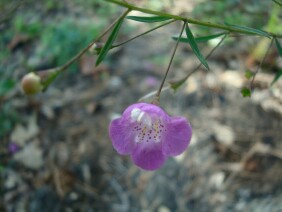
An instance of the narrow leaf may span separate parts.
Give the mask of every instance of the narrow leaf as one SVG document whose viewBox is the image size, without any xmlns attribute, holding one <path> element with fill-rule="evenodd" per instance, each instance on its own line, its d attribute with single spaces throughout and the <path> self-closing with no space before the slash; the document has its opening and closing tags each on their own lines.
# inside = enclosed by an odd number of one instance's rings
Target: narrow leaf
<svg viewBox="0 0 282 212">
<path fill-rule="evenodd" d="M 282 69 L 278 71 L 275 76 L 272 82 L 271 81 L 271 86 L 279 80 L 279 79 L 282 75 Z"/>
<path fill-rule="evenodd" d="M 205 42 L 219 37 L 226 34 L 225 32 L 221 32 L 223 33 L 219 33 L 207 36 L 196 37 L 195 40 L 197 42 Z M 189 43 L 189 39 L 187 38 L 180 38 L 180 42 Z M 173 38 L 172 36 L 173 40 L 177 41 L 178 40 L 178 36 L 173 36 Z"/>
<path fill-rule="evenodd" d="M 230 26 L 235 29 L 244 31 L 249 33 L 252 34 L 263 36 L 269 38 L 271 38 L 271 35 L 268 33 L 262 30 L 258 29 L 251 28 L 249 27 L 236 25 L 230 24 L 225 24 L 229 26 Z"/>
<path fill-rule="evenodd" d="M 244 87 L 244 88 L 241 89 L 241 93 L 243 97 L 251 97 L 251 92 L 249 88 Z"/>
<path fill-rule="evenodd" d="M 208 71 L 209 69 L 209 67 L 207 62 L 201 53 L 198 47 L 194 37 L 187 23 L 186 26 L 186 31 L 187 39 L 190 41 L 188 41 L 193 51 L 200 61 L 206 68 Z"/>
<path fill-rule="evenodd" d="M 277 38 L 273 39 L 275 40 L 275 42 L 278 52 L 281 58 L 282 56 L 282 48 Z"/>
<path fill-rule="evenodd" d="M 146 16 L 148 17 L 142 16 L 128 16 L 125 18 L 136 21 L 141 22 L 149 23 L 160 22 L 172 19 L 167 17 L 161 16 Z"/>
<path fill-rule="evenodd" d="M 96 61 L 96 66 L 98 66 L 103 60 L 107 54 L 116 38 L 118 34 L 118 33 L 123 21 L 123 18 L 121 18 L 116 24 L 112 31 L 112 32 L 109 37 L 105 44 L 101 50 Z"/>
</svg>

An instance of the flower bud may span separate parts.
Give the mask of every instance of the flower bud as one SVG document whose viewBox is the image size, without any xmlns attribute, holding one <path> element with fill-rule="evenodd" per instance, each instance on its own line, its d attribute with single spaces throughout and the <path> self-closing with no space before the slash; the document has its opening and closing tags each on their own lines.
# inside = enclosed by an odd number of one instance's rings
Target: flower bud
<svg viewBox="0 0 282 212">
<path fill-rule="evenodd" d="M 42 91 L 43 87 L 43 85 L 41 83 L 41 78 L 36 74 L 32 72 L 30 73 L 29 73 L 22 78 L 21 85 L 22 85 L 22 89 L 26 95 L 33 95 L 38 93 Z"/>
</svg>

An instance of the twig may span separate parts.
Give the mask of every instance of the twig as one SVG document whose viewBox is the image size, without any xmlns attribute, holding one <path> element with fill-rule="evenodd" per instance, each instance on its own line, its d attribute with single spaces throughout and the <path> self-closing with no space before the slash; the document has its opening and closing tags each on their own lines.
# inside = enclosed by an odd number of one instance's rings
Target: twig
<svg viewBox="0 0 282 212">
<path fill-rule="evenodd" d="M 105 35 L 108 33 L 121 17 L 123 17 L 131 10 L 129 9 L 126 11 L 121 15 L 107 28 L 106 29 L 103 33 L 91 42 L 90 43 L 89 45 L 82 50 L 76 55 L 65 64 L 64 65 L 60 67 L 58 71 L 61 72 L 68 68 L 71 65 L 85 53 L 91 46 L 99 40 Z"/>
<path fill-rule="evenodd" d="M 209 52 L 205 58 L 207 60 L 214 52 L 217 48 L 221 45 L 228 35 L 228 34 L 229 33 L 225 34 L 218 44 Z M 191 72 L 187 74 L 184 78 L 186 80 L 194 73 L 202 66 L 202 63 L 198 63 L 200 64 L 194 68 Z"/>
<path fill-rule="evenodd" d="M 1 24 L 9 20 L 12 15 L 21 5 L 24 1 L 25 0 L 20 0 L 20 2 L 10 9 L 11 10 L 7 12 L 4 16 L 4 18 L 0 19 L 0 24 Z"/>
<path fill-rule="evenodd" d="M 268 55 L 269 52 L 273 43 L 273 40 L 275 39 L 272 38 L 270 43 L 268 47 L 266 52 L 265 52 L 264 56 L 256 70 L 254 74 L 253 75 L 252 79 L 250 83 L 250 90 L 253 90 L 253 86 L 256 75 L 257 75 L 261 68 L 263 63 L 264 63 L 265 60 L 267 55 Z"/>
<path fill-rule="evenodd" d="M 220 41 L 209 53 L 205 58 L 206 59 L 208 59 L 219 46 L 221 45 L 228 35 L 228 33 L 224 35 L 224 36 Z M 200 68 L 202 64 L 200 62 L 198 66 L 197 66 L 183 78 L 180 80 L 177 81 L 185 81 L 194 73 Z M 155 95 L 158 91 L 159 90 L 154 90 L 156 91 L 153 91 L 140 98 L 138 101 L 142 101 L 151 97 Z M 162 91 L 169 90 L 169 88 L 172 86 L 167 86 L 163 87 Z M 172 81 L 171 83 L 173 83 Z"/>
<path fill-rule="evenodd" d="M 123 7 L 129 8 L 129 9 L 141 12 L 148 14 L 166 17 L 169 18 L 176 20 L 180 20 L 189 22 L 189 23 L 198 25 L 203 26 L 214 28 L 222 29 L 226 30 L 230 32 L 235 32 L 243 34 L 256 34 L 249 31 L 250 30 L 238 29 L 227 25 L 214 23 L 209 22 L 201 21 L 194 19 L 181 16 L 179 16 L 163 12 L 153 10 L 139 7 L 129 4 L 128 3 L 123 1 L 123 2 L 116 0 L 107 0 L 105 1 L 110 2 Z M 277 37 L 282 38 L 282 35 L 269 32 L 267 32 L 270 36 L 274 36 Z"/>
<path fill-rule="evenodd" d="M 53 72 L 53 74 L 45 80 L 44 84 L 44 88 L 43 91 L 47 89 L 49 85 L 56 77 L 70 66 L 80 58 L 92 45 L 98 41 L 110 31 L 120 19 L 130 12 L 130 9 L 129 9 L 124 12 L 109 26 L 96 38 L 88 44 L 88 45 L 72 58 L 68 61 L 62 66 L 60 66 L 46 71 Z"/>
<path fill-rule="evenodd" d="M 151 32 L 155 30 L 171 23 L 175 22 L 177 20 L 173 20 L 168 22 L 167 22 L 156 27 L 149 30 L 138 35 L 134 37 L 129 39 L 129 40 L 122 42 L 116 45 L 114 45 L 110 48 L 115 48 L 125 44 L 133 40 L 142 36 Z"/>
<path fill-rule="evenodd" d="M 186 22 L 184 22 L 181 32 L 179 36 L 176 44 L 171 57 L 169 63 L 169 64 L 166 71 L 160 86 L 155 96 L 155 100 L 154 98 L 153 102 L 158 103 L 159 101 L 160 95 L 165 81 L 171 66 L 173 60 L 175 55 L 176 51 L 177 50 L 180 39 L 181 38 L 186 25 Z"/>
<path fill-rule="evenodd" d="M 156 94 L 158 90 L 154 90 L 156 91 L 153 91 L 145 95 L 138 99 L 140 100 L 138 100 L 139 102 L 149 98 L 156 95 Z M 163 92 L 170 89 L 170 86 L 165 86 L 164 88 L 163 86 L 162 92 Z"/>
</svg>

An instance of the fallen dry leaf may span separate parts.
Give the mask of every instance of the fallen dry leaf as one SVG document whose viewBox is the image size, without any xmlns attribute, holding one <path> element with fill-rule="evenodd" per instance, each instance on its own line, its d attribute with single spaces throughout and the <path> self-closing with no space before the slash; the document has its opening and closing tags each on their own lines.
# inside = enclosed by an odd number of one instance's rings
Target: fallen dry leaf
<svg viewBox="0 0 282 212">
<path fill-rule="evenodd" d="M 15 154 L 14 157 L 15 160 L 21 163 L 28 168 L 33 169 L 37 169 L 43 166 L 43 156 L 42 151 L 38 146 L 36 143 L 32 142 L 24 147 L 23 150 Z"/>
<path fill-rule="evenodd" d="M 29 117 L 27 127 L 24 126 L 20 124 L 16 125 L 16 126 L 11 134 L 11 140 L 21 146 L 24 146 L 27 141 L 33 138 L 38 134 L 39 130 L 36 120 L 36 114 L 33 114 Z"/>
</svg>

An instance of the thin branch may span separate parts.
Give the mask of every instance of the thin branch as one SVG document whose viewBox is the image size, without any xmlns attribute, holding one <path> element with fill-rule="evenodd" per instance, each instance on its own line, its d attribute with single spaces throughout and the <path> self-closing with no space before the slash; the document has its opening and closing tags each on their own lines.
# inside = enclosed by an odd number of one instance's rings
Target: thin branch
<svg viewBox="0 0 282 212">
<path fill-rule="evenodd" d="M 176 44 L 171 57 L 169 63 L 169 64 L 165 73 L 165 76 L 164 76 L 160 86 L 157 92 L 154 100 L 152 101 L 159 102 L 160 95 L 165 81 L 171 66 L 173 60 L 175 55 L 176 51 L 177 50 L 180 39 L 181 38 L 186 25 L 186 22 L 184 22 L 181 32 L 179 36 Z"/>
<path fill-rule="evenodd" d="M 83 49 L 77 54 L 63 65 L 52 69 L 47 70 L 46 73 L 46 74 L 49 76 L 44 79 L 43 85 L 44 85 L 43 91 L 45 91 L 48 87 L 57 77 L 57 76 L 65 70 L 75 62 L 86 52 L 90 49 L 92 45 L 98 41 L 110 31 L 120 19 L 121 18 L 125 17 L 130 11 L 130 9 L 128 9 L 124 12 L 109 26 L 96 38 L 92 41 Z M 49 75 L 48 74 L 49 72 L 51 74 Z"/>
<path fill-rule="evenodd" d="M 188 22 L 191 24 L 194 24 L 208 27 L 226 30 L 230 32 L 234 32 L 244 34 L 254 34 L 247 30 L 241 29 L 237 29 L 227 25 L 220 24 L 202 21 L 201 21 L 194 19 L 181 16 L 179 16 L 163 12 L 155 11 L 156 10 L 147 9 L 135 6 L 127 3 L 123 1 L 123 2 L 116 0 L 105 0 L 105 1 L 113 3 L 120 6 L 128 8 L 132 10 L 139 11 L 148 14 L 166 17 L 169 18 L 176 20 L 180 20 Z M 277 37 L 282 38 L 282 36 L 280 33 L 279 35 L 274 33 L 267 32 L 269 35 Z"/>
<path fill-rule="evenodd" d="M 225 34 L 218 44 L 209 52 L 205 58 L 207 60 L 214 52 L 217 48 L 221 45 L 228 35 L 228 34 L 229 33 Z M 192 70 L 192 71 L 188 73 L 186 77 L 184 79 L 186 80 L 194 73 L 202 66 L 202 63 L 198 63 L 200 64 Z"/>
<path fill-rule="evenodd" d="M 145 95 L 138 99 L 138 103 L 139 102 L 145 101 L 145 100 L 150 98 L 156 95 L 156 94 L 158 90 L 154 90 L 156 91 L 153 91 Z M 170 89 L 170 88 L 169 84 L 168 86 L 166 86 L 162 88 L 162 92 L 163 92 Z"/>
<path fill-rule="evenodd" d="M 20 0 L 15 6 L 10 9 L 7 13 L 2 16 L 5 16 L 1 19 L 0 20 L 0 24 L 1 24 L 9 20 L 13 14 L 21 5 L 24 1 L 25 0 Z"/>
<path fill-rule="evenodd" d="M 228 35 L 228 34 L 229 33 L 225 34 L 223 38 L 220 41 L 209 53 L 205 58 L 206 59 L 208 59 L 219 46 L 221 45 Z M 178 82 L 185 81 L 200 68 L 202 64 L 200 62 L 199 65 L 196 67 L 183 78 L 179 80 L 177 80 Z M 149 98 L 155 95 L 158 91 L 159 90 L 154 90 L 156 91 L 153 91 L 140 98 L 138 101 L 144 101 L 144 100 Z M 172 87 L 170 86 L 167 86 L 163 87 L 162 91 L 168 90 Z M 173 83 L 172 81 L 171 83 Z"/>
<path fill-rule="evenodd" d="M 253 75 L 252 79 L 250 83 L 250 90 L 253 90 L 253 86 L 255 78 L 259 71 L 260 71 L 263 64 L 270 50 L 273 43 L 274 39 L 271 39 L 271 41 L 267 49 L 267 50 L 264 55 L 262 60 L 261 61 L 254 74 Z"/>
<path fill-rule="evenodd" d="M 112 46 L 111 48 L 115 48 L 125 44 L 144 35 L 149 33 L 155 30 L 171 23 L 175 22 L 177 20 L 174 20 L 167 22 L 151 29 L 145 32 L 143 32 L 143 33 L 136 36 L 132 38 L 131 38 L 128 40 Z"/>
<path fill-rule="evenodd" d="M 68 68 L 71 65 L 83 55 L 90 47 L 104 36 L 112 29 L 119 19 L 123 17 L 130 12 L 130 9 L 128 9 L 121 15 L 102 33 L 87 46 L 65 64 L 64 65 L 60 67 L 58 71 L 61 72 Z"/>
</svg>

